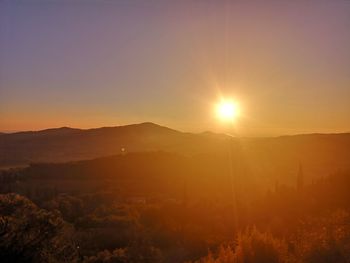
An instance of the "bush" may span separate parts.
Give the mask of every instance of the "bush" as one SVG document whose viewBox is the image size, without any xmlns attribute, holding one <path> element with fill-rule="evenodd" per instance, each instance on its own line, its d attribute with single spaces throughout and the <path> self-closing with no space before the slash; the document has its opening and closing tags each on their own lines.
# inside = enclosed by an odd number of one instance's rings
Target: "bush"
<svg viewBox="0 0 350 263">
<path fill-rule="evenodd" d="M 122 249 L 116 249 L 112 252 L 107 250 L 100 252 L 95 256 L 89 257 L 84 260 L 84 263 L 158 263 L 163 262 L 162 254 L 160 250 L 147 242 L 143 241 L 139 241 L 134 243 L 130 246 L 126 248 Z"/>
<path fill-rule="evenodd" d="M 75 262 L 79 259 L 76 247 L 70 238 L 72 233 L 72 228 L 66 223 L 58 215 L 39 208 L 26 198 L 15 194 L 7 194 L 5 195 L 0 195 L 0 254 L 1 262 Z"/>
<path fill-rule="evenodd" d="M 320 218 L 312 218 L 302 223 L 298 233 L 293 241 L 294 247 L 294 253 L 299 262 L 317 263 L 340 262 L 350 262 L 350 217 L 348 213 L 344 211 L 338 211 L 326 217 Z"/>
<path fill-rule="evenodd" d="M 265 233 L 259 232 L 255 227 L 248 230 L 243 233 L 239 234 L 233 245 L 220 246 L 216 255 L 210 254 L 206 257 L 201 259 L 196 263 L 257 263 L 255 262 L 264 263 L 271 263 L 286 262 L 288 255 L 286 243 L 283 241 L 275 238 L 269 233 Z"/>
</svg>

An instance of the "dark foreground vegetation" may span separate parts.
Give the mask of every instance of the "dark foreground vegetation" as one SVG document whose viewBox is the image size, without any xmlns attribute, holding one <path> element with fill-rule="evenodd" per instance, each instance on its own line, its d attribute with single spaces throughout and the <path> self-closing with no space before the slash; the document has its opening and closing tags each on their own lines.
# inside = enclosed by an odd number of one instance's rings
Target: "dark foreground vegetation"
<svg viewBox="0 0 350 263">
<path fill-rule="evenodd" d="M 303 173 L 303 166 L 296 164 L 295 173 L 280 174 L 289 184 L 270 178 L 255 178 L 240 156 L 198 155 L 191 157 L 161 152 L 128 154 L 79 162 L 56 164 L 33 164 L 26 168 L 2 171 L 0 178 L 0 262 L 78 262 L 95 263 L 170 262 L 222 263 L 251 262 L 316 262 L 350 262 L 350 172 L 339 171 L 324 177 L 313 176 Z"/>
</svg>

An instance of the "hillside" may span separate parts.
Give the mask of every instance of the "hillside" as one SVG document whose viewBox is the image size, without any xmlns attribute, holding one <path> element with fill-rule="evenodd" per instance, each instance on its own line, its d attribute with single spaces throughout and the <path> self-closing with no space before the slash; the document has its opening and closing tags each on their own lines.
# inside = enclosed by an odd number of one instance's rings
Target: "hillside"
<svg viewBox="0 0 350 263">
<path fill-rule="evenodd" d="M 350 163 L 347 159 L 350 155 L 350 134 L 317 134 L 286 136 L 267 138 L 233 138 L 222 134 L 206 133 L 197 134 L 185 133 L 151 123 L 144 123 L 131 125 L 83 130 L 64 127 L 33 132 L 23 132 L 8 134 L 1 134 L 0 139 L 0 167 L 26 165 L 39 162 L 63 162 L 90 159 L 106 156 L 136 152 L 163 151 L 177 153 L 187 156 L 202 154 L 215 155 L 222 153 L 228 155 L 230 141 L 235 160 L 243 164 L 246 170 L 255 176 L 260 177 L 259 180 L 279 178 L 279 174 L 295 175 L 300 164 L 303 166 L 305 173 L 309 174 L 309 180 L 315 176 L 323 176 L 338 170 L 350 170 Z"/>
<path fill-rule="evenodd" d="M 22 132 L 2 135 L 0 138 L 0 166 L 17 165 L 27 164 L 31 162 L 57 162 L 68 161 L 92 158 L 121 153 L 123 148 L 126 152 L 141 151 L 149 151 L 172 146 L 166 143 L 165 140 L 175 140 L 174 136 L 178 137 L 181 133 L 150 123 L 143 123 L 143 124 L 114 127 L 107 127 L 87 130 L 75 129 L 65 127 L 56 129 L 51 129 L 33 132 Z"/>
</svg>

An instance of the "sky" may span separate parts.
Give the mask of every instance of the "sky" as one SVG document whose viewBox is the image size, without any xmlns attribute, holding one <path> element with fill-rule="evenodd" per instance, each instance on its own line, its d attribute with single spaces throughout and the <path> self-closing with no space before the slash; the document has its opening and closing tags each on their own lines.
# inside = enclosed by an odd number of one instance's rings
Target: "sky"
<svg viewBox="0 0 350 263">
<path fill-rule="evenodd" d="M 73 0 L 1 0 L 0 5 L 0 131 L 36 130 L 64 126 L 83 128 L 121 125 L 144 122 L 153 122 L 183 131 L 194 132 L 210 131 L 223 132 L 230 129 L 242 136 L 271 136 L 288 134 L 350 132 L 350 1 L 345 0 L 289 1 L 195 1 Z M 228 127 L 213 115 L 213 106 L 221 97 L 234 99 L 240 106 L 240 116 Z"/>
</svg>

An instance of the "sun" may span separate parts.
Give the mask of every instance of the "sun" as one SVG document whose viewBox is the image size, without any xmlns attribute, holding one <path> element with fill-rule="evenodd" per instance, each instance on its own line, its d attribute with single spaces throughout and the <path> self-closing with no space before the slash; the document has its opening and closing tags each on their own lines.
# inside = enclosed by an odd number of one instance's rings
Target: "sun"
<svg viewBox="0 0 350 263">
<path fill-rule="evenodd" d="M 216 106 L 216 113 L 217 117 L 223 121 L 233 121 L 238 117 L 239 113 L 239 107 L 237 103 L 231 100 L 221 100 Z"/>
</svg>

